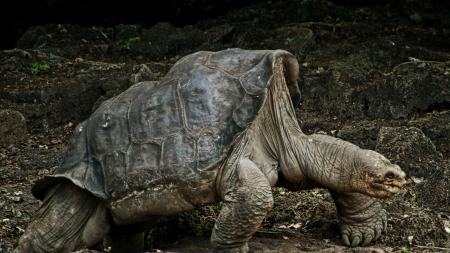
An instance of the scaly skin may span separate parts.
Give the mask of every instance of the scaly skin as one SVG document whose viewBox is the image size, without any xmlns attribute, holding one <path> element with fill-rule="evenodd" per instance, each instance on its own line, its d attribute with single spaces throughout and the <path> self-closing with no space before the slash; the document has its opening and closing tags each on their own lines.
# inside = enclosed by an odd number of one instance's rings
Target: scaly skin
<svg viewBox="0 0 450 253">
<path fill-rule="evenodd" d="M 48 191 L 42 205 L 20 240 L 19 245 L 14 251 L 14 253 L 28 253 L 71 252 L 81 248 L 83 246 L 91 246 L 95 244 L 108 234 L 110 228 L 107 208 L 92 195 L 88 192 L 79 188 L 67 180 L 65 180 L 52 186 Z"/>
<path fill-rule="evenodd" d="M 358 245 L 365 246 L 369 244 L 372 241 L 378 240 L 382 232 L 386 230 L 386 224 L 387 220 L 385 211 L 382 208 L 381 204 L 378 199 L 372 198 L 368 196 L 356 193 L 350 194 L 339 193 L 332 191 L 330 191 L 336 205 L 338 214 L 339 226 L 344 244 L 353 247 Z"/>
<path fill-rule="evenodd" d="M 238 156 L 232 164 L 230 169 L 226 171 L 228 176 L 233 173 L 235 180 L 227 180 L 220 187 L 224 204 L 216 221 L 212 232 L 211 241 L 213 248 L 222 252 L 231 253 L 244 253 L 248 252 L 248 247 L 247 242 L 257 230 L 267 213 L 273 206 L 273 199 L 270 186 L 267 180 L 253 162 L 248 159 Z"/>
<path fill-rule="evenodd" d="M 214 200 L 217 195 L 225 202 L 215 225 L 211 238 L 212 246 L 217 250 L 229 253 L 248 253 L 248 241 L 259 227 L 266 214 L 273 207 L 273 199 L 270 188 L 277 183 L 297 191 L 317 186 L 329 189 L 336 203 L 342 235 L 345 244 L 352 246 L 365 245 L 377 239 L 386 226 L 386 217 L 379 202 L 375 198 L 385 198 L 391 196 L 400 190 L 405 181 L 405 175 L 398 166 L 392 164 L 381 155 L 373 151 L 360 149 L 356 146 L 331 137 L 305 135 L 298 125 L 287 87 L 286 82 L 295 82 L 298 72 L 298 65 L 294 64 L 295 59 L 287 57 L 285 63 L 281 57 L 275 61 L 275 73 L 263 106 L 254 120 L 235 140 L 230 150 L 231 154 L 220 167 L 215 183 L 216 189 L 209 197 Z M 52 188 L 46 199 L 37 216 L 25 233 L 16 252 L 64 252 L 73 251 L 83 246 L 90 246 L 104 238 L 111 228 L 108 212 L 105 205 L 91 195 L 71 184 L 64 184 L 61 189 Z M 136 246 L 142 247 L 142 234 L 118 236 L 111 233 L 104 242 L 118 243 L 117 249 L 129 250 L 126 244 L 131 242 Z"/>
<path fill-rule="evenodd" d="M 354 247 L 361 243 L 361 246 L 366 246 L 372 241 L 378 240 L 382 232 L 386 230 L 386 225 L 387 219 L 386 214 L 378 199 L 361 194 L 355 193 L 351 194 L 339 193 L 329 189 L 337 208 L 340 231 L 344 243 L 348 246 Z M 358 147 L 352 144 L 330 136 L 314 134 L 308 136 L 316 140 L 343 145 Z"/>
<path fill-rule="evenodd" d="M 333 194 L 337 206 L 341 230 L 344 243 L 350 246 L 365 245 L 377 239 L 385 228 L 386 217 L 377 198 L 386 198 L 399 191 L 405 180 L 405 175 L 398 166 L 392 164 L 380 154 L 370 150 L 364 150 L 354 145 L 333 137 L 307 136 L 301 130 L 296 120 L 294 109 L 290 103 L 288 92 L 281 75 L 275 74 L 273 83 L 264 106 L 252 124 L 237 142 L 232 154 L 218 179 L 217 189 L 219 194 L 226 201 L 215 227 L 212 238 L 213 246 L 218 250 L 226 249 L 230 252 L 246 252 L 247 243 L 266 213 L 250 203 L 260 199 L 251 195 L 251 191 L 257 191 L 258 187 L 250 187 L 252 183 L 257 185 L 265 179 L 271 187 L 280 179 L 278 184 L 299 190 L 316 186 L 328 188 Z M 253 178 L 235 192 L 234 187 L 237 178 Z M 233 206 L 227 201 L 227 197 L 236 202 Z M 242 164 L 239 168 L 235 169 L 234 163 Z M 279 65 L 274 69 L 282 70 Z M 251 212 L 257 209 L 257 215 Z M 258 176 L 257 170 L 263 173 Z"/>
</svg>

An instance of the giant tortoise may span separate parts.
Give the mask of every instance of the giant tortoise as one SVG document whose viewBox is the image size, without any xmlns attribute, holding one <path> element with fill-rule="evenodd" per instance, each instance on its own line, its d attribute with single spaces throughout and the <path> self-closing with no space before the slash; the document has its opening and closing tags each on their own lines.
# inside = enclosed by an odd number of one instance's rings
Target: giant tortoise
<svg viewBox="0 0 450 253">
<path fill-rule="evenodd" d="M 211 237 L 212 248 L 222 252 L 248 252 L 248 241 L 258 229 L 267 213 L 273 206 L 271 187 L 280 186 L 295 190 L 323 187 L 329 190 L 337 206 L 340 228 L 344 243 L 350 246 L 365 245 L 379 238 L 386 225 L 386 216 L 377 198 L 387 198 L 398 192 L 405 182 L 405 175 L 399 167 L 374 151 L 362 149 L 350 143 L 326 135 L 305 135 L 300 128 L 295 115 L 294 105 L 298 103 L 299 95 L 297 83 L 299 67 L 294 55 L 282 50 L 268 51 L 254 51 L 237 49 L 215 52 L 197 52 L 178 61 L 160 82 L 140 82 L 119 95 L 105 102 L 86 120 L 76 127 L 63 161 L 54 174 L 37 181 L 32 190 L 33 196 L 44 201 L 21 239 L 16 252 L 69 252 L 101 242 L 118 252 L 142 250 L 144 231 L 154 225 L 158 219 L 220 201 L 224 203 L 213 229 Z"/>
</svg>

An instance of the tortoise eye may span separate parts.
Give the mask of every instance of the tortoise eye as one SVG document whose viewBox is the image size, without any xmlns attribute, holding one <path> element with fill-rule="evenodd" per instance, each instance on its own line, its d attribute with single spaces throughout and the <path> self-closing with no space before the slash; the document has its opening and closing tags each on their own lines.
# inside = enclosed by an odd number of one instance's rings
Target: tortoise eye
<svg viewBox="0 0 450 253">
<path fill-rule="evenodd" d="M 387 174 L 386 172 L 386 177 L 390 179 L 393 179 L 395 177 L 394 173 L 390 172 L 388 172 Z"/>
</svg>

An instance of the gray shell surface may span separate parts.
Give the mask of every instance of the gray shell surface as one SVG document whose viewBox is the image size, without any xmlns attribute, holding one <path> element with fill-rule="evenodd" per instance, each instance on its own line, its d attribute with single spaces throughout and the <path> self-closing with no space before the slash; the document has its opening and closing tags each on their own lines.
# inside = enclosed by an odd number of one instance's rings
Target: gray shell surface
<svg viewBox="0 0 450 253">
<path fill-rule="evenodd" d="M 37 182 L 33 188 L 33 195 L 42 199 L 49 184 L 61 178 L 66 178 L 108 203 L 122 199 L 134 192 L 168 187 L 195 188 L 213 180 L 221 163 L 224 159 L 234 137 L 243 131 L 253 120 L 264 103 L 273 73 L 275 59 L 280 55 L 294 57 L 286 51 L 253 51 L 238 49 L 232 49 L 218 52 L 199 52 L 185 57 L 178 61 L 160 82 L 142 82 L 134 85 L 119 95 L 103 103 L 91 117 L 76 127 L 63 161 L 53 176 L 48 176 Z"/>
</svg>

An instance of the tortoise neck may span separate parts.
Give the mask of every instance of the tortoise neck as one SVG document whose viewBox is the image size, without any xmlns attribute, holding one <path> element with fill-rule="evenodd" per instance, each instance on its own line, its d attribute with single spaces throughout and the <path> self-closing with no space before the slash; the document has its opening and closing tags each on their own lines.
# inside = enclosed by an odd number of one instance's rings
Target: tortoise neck
<svg viewBox="0 0 450 253">
<path fill-rule="evenodd" d="M 335 138 L 326 141 L 320 140 L 315 140 L 313 137 L 305 135 L 300 129 L 284 78 L 281 66 L 275 69 L 274 77 L 264 105 L 255 120 L 253 127 L 258 133 L 258 138 L 261 142 L 260 146 L 264 148 L 264 153 L 278 161 L 282 173 L 285 179 L 292 183 L 298 183 L 302 181 L 313 181 L 325 187 L 329 187 L 338 191 L 349 190 L 353 187 L 353 183 L 349 183 L 352 178 L 356 176 L 354 172 L 356 165 L 355 157 L 358 147 L 351 144 L 343 144 Z"/>
<path fill-rule="evenodd" d="M 293 154 L 290 158 L 285 160 L 283 173 L 288 181 L 298 181 L 297 174 L 290 171 L 299 171 L 308 179 L 315 182 L 324 187 L 332 189 L 341 192 L 349 192 L 355 189 L 355 184 L 358 180 L 359 173 L 355 172 L 358 165 L 357 157 L 359 148 L 352 145 L 342 145 L 334 138 L 336 142 L 331 141 L 329 142 L 315 139 L 314 136 L 308 136 L 300 132 L 295 133 L 291 133 L 291 138 L 288 139 L 290 143 L 286 145 L 292 146 Z"/>
</svg>

